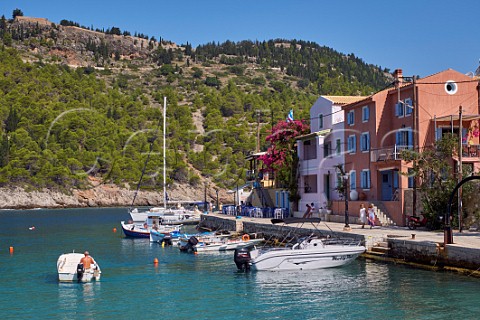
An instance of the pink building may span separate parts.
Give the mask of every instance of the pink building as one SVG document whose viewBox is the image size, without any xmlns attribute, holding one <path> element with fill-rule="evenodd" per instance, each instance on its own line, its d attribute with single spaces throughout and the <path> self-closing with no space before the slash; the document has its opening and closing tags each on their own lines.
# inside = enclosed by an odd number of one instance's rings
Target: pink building
<svg viewBox="0 0 480 320">
<path fill-rule="evenodd" d="M 365 99 L 344 105 L 345 121 L 344 139 L 346 143 L 344 158 L 345 167 L 348 174 L 348 189 L 352 202 L 349 209 L 353 216 L 358 215 L 359 203 L 373 203 L 381 213 L 398 225 L 405 225 L 406 215 L 412 215 L 413 178 L 399 173 L 407 173 L 411 165 L 402 160 L 400 154 L 402 150 L 415 148 L 420 151 L 433 145 L 435 141 L 447 132 L 459 133 L 459 106 L 463 110 L 462 133 L 464 138 L 463 163 L 470 163 L 476 172 L 480 167 L 479 139 L 468 135 L 468 130 L 478 130 L 479 108 L 479 81 L 453 70 L 449 69 L 421 79 L 406 79 L 400 70 L 396 70 L 394 74 L 396 86 L 379 92 Z M 451 165 L 455 165 L 459 158 L 454 158 Z M 340 209 L 338 213 L 342 213 L 341 203 L 339 203 Z M 417 199 L 417 208 L 421 201 Z"/>
</svg>

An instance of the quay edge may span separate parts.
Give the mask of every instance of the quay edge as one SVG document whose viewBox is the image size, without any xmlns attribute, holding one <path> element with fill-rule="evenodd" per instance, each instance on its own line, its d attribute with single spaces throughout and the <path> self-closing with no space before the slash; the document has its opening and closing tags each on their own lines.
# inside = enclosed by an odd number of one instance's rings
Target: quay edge
<svg viewBox="0 0 480 320">
<path fill-rule="evenodd" d="M 363 254 L 362 258 L 388 263 L 401 264 L 433 271 L 444 271 L 453 272 L 469 276 L 480 277 L 480 248 L 465 247 L 459 244 L 449 244 L 445 245 L 434 238 L 427 240 L 422 240 L 411 238 L 401 233 L 386 229 L 386 233 L 398 233 L 397 235 L 393 234 L 380 235 L 376 233 L 368 233 L 367 229 L 361 229 L 363 234 L 357 233 L 354 228 L 350 231 L 337 230 L 329 227 L 330 223 L 321 226 L 315 233 L 325 236 L 329 235 L 333 237 L 350 238 L 362 241 L 367 248 L 367 252 Z M 214 230 L 226 230 L 239 232 L 263 234 L 266 239 L 272 236 L 279 236 L 279 226 L 271 224 L 269 219 L 243 217 L 239 219 L 233 216 L 226 216 L 222 214 L 208 214 L 201 217 L 200 226 Z M 301 235 L 310 235 L 314 229 L 309 225 L 305 224 L 301 229 L 295 231 Z M 290 228 L 296 228 L 293 226 L 283 226 L 283 234 Z"/>
</svg>

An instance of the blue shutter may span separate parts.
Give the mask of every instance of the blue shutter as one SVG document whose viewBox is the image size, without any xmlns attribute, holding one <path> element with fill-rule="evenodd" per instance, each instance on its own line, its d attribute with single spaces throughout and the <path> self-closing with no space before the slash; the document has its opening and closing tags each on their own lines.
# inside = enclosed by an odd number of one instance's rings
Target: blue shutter
<svg viewBox="0 0 480 320">
<path fill-rule="evenodd" d="M 356 152 L 356 137 L 354 134 L 353 139 L 353 144 L 352 148 L 353 152 Z"/>
<path fill-rule="evenodd" d="M 356 188 L 356 176 L 354 171 L 353 171 L 351 172 L 350 173 L 350 190 L 355 190 Z"/>
<path fill-rule="evenodd" d="M 408 130 L 408 146 L 409 148 L 413 148 L 413 132 L 412 130 Z"/>
</svg>

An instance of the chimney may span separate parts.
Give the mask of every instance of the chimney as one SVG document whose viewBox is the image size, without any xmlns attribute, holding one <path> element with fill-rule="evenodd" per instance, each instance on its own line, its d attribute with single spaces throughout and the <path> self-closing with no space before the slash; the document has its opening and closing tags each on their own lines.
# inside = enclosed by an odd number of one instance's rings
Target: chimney
<svg viewBox="0 0 480 320">
<path fill-rule="evenodd" d="M 401 86 L 403 82 L 403 73 L 402 69 L 396 69 L 393 74 L 395 81 L 395 87 L 397 88 Z"/>
</svg>

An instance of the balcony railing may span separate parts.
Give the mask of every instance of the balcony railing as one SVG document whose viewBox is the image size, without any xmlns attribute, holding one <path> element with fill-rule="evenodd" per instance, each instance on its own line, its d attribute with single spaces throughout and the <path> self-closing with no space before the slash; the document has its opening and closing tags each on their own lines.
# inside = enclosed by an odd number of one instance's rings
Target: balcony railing
<svg viewBox="0 0 480 320">
<path fill-rule="evenodd" d="M 398 145 L 394 145 L 393 147 L 384 148 L 375 150 L 372 150 L 370 153 L 371 158 L 371 162 L 390 161 L 402 160 L 401 159 L 401 152 L 405 150 L 408 150 L 413 148 L 413 146 Z"/>
<path fill-rule="evenodd" d="M 480 157 L 480 145 L 463 145 L 462 150 L 462 156 L 465 157 Z"/>
</svg>

